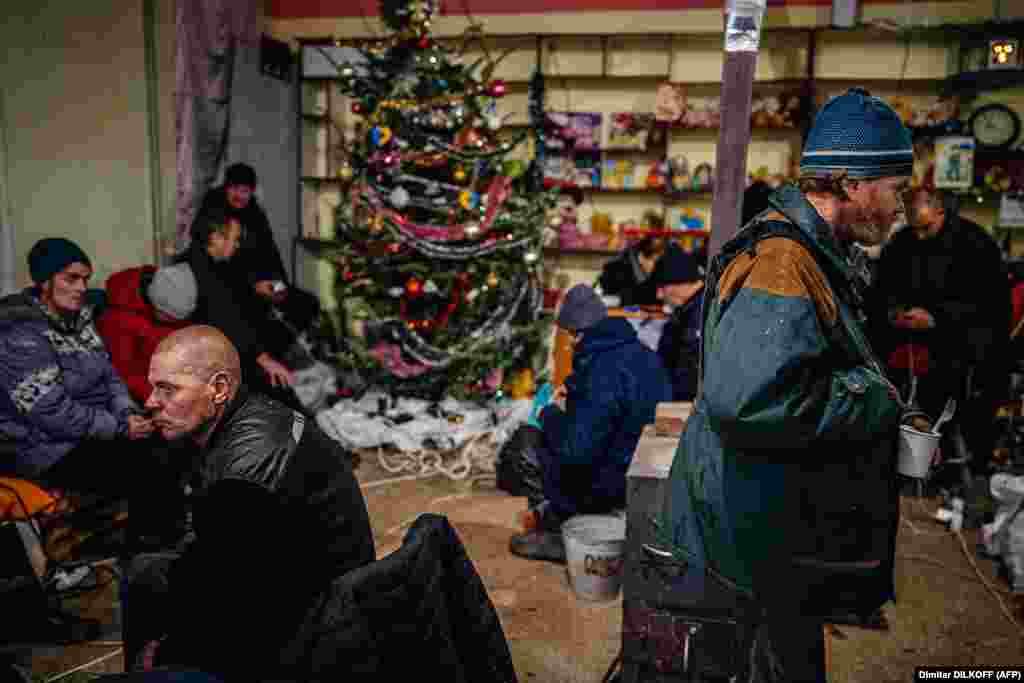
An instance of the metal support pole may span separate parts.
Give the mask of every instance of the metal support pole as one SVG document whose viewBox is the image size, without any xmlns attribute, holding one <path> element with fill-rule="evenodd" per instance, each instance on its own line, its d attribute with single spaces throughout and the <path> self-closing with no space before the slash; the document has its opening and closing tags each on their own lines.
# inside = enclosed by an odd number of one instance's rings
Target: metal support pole
<svg viewBox="0 0 1024 683">
<path fill-rule="evenodd" d="M 742 195 L 746 187 L 746 161 L 749 144 L 752 91 L 766 0 L 729 0 L 726 16 L 724 56 L 721 97 L 721 125 L 716 154 L 716 171 L 712 211 L 713 224 L 708 251 L 709 262 L 720 250 L 722 246 L 740 229 Z"/>
</svg>

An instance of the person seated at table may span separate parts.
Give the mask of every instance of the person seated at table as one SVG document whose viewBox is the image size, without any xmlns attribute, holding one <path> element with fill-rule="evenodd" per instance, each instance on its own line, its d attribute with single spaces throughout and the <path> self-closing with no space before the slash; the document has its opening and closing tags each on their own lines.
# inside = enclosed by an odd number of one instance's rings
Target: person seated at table
<svg viewBox="0 0 1024 683">
<path fill-rule="evenodd" d="M 657 288 L 657 296 L 671 311 L 670 316 L 662 331 L 657 347 L 658 354 L 672 378 L 673 390 L 673 401 L 692 401 L 696 396 L 699 372 L 704 276 L 696 255 L 684 252 L 677 244 L 671 244 L 660 260 L 652 277 Z"/>
<path fill-rule="evenodd" d="M 652 305 L 657 303 L 654 290 L 650 283 L 650 278 L 665 247 L 665 239 L 648 235 L 635 244 L 624 249 L 616 257 L 605 264 L 595 286 L 602 296 L 619 297 L 619 306 Z"/>
<path fill-rule="evenodd" d="M 97 328 L 111 355 L 112 362 L 135 400 L 141 405 L 146 401 L 152 388 L 147 379 L 150 358 L 160 341 L 174 331 L 186 326 L 196 307 L 198 294 L 195 279 L 188 264 L 182 263 L 158 269 L 151 265 L 126 269 L 110 276 L 105 284 L 110 305 L 97 322 Z"/>
<path fill-rule="evenodd" d="M 159 464 L 142 442 L 153 432 L 153 422 L 142 414 L 116 370 L 94 324 L 94 310 L 85 293 L 93 271 L 91 260 L 77 244 L 64 238 L 46 238 L 35 243 L 28 254 L 28 265 L 34 286 L 0 300 L 0 475 L 29 479 L 51 489 L 107 500 L 128 500 L 149 509 L 146 501 Z M 142 522 L 142 514 L 129 516 Z"/>
<path fill-rule="evenodd" d="M 565 562 L 565 552 L 560 530 L 562 523 L 575 514 L 609 512 L 625 505 L 626 473 L 644 426 L 654 422 L 657 403 L 672 401 L 672 382 L 657 355 L 640 343 L 631 325 L 623 318 L 609 317 L 603 301 L 590 286 L 580 284 L 569 290 L 557 316 L 557 325 L 573 336 L 573 370 L 554 402 L 543 409 L 540 419 L 544 440 L 535 451 L 542 482 L 534 482 L 528 497 L 535 528 L 511 538 L 510 552 L 526 558 Z"/>
</svg>

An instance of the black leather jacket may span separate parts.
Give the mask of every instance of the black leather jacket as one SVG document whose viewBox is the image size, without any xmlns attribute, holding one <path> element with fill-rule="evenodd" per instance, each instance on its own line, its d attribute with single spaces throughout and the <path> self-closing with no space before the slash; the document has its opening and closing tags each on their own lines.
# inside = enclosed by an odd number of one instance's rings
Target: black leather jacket
<svg viewBox="0 0 1024 683">
<path fill-rule="evenodd" d="M 194 527 L 197 537 L 174 567 L 170 581 L 177 613 L 165 654 L 234 680 L 255 680 L 254 671 L 265 673 L 276 665 L 278 653 L 306 616 L 315 595 L 340 575 L 374 561 L 375 550 L 365 502 L 345 452 L 306 417 L 262 395 L 251 393 L 243 385 L 201 453 L 194 469 Z"/>
</svg>

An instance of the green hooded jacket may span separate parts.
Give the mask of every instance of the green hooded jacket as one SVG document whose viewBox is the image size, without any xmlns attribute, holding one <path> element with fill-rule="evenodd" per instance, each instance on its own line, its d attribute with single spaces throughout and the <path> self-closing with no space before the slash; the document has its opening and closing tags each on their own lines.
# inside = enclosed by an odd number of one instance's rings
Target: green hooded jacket
<svg viewBox="0 0 1024 683">
<path fill-rule="evenodd" d="M 705 300 L 701 390 L 674 459 L 660 531 L 663 544 L 688 565 L 679 587 L 691 593 L 695 605 L 714 603 L 715 588 L 726 584 L 761 601 L 778 602 L 804 613 L 827 614 L 835 610 L 869 613 L 893 597 L 893 560 L 899 510 L 895 459 L 900 408 L 862 330 L 861 298 L 867 282 L 854 265 L 853 255 L 832 237 L 832 231 L 795 186 L 785 186 L 771 196 L 772 209 L 758 216 L 724 247 L 711 266 Z M 726 581 L 707 581 L 710 575 Z"/>
</svg>

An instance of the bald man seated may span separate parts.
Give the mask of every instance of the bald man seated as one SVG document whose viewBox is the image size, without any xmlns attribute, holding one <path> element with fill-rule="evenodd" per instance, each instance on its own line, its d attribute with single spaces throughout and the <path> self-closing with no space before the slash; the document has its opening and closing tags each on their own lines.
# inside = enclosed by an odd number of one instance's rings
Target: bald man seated
<svg viewBox="0 0 1024 683">
<path fill-rule="evenodd" d="M 125 604 L 126 663 L 130 668 L 143 652 L 156 662 L 196 668 L 228 680 L 263 681 L 280 666 L 280 652 L 300 623 L 308 622 L 315 598 L 336 577 L 375 560 L 375 551 L 365 503 L 344 450 L 301 414 L 261 394 L 250 393 L 241 381 L 239 353 L 216 327 L 194 326 L 174 332 L 160 343 L 151 359 L 149 379 L 153 389 L 146 405 L 158 433 L 166 440 L 183 442 L 191 447 L 177 450 L 191 453 L 194 540 L 180 555 L 138 556 L 129 570 Z M 274 680 L 289 680 L 288 672 L 283 672 Z"/>
</svg>

